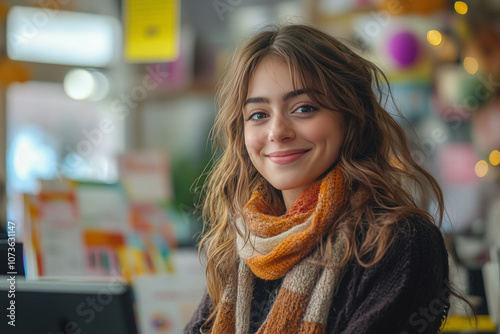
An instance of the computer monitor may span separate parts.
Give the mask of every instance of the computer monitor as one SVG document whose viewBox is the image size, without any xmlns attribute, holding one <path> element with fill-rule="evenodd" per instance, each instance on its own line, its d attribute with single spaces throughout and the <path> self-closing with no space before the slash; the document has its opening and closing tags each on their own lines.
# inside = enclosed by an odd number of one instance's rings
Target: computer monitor
<svg viewBox="0 0 500 334">
<path fill-rule="evenodd" d="M 99 282 L 53 281 L 33 281 L 16 278 L 14 282 L 10 276 L 1 276 L 0 281 L 0 333 L 45 334 L 138 334 L 136 318 L 134 313 L 132 289 L 129 285 L 119 281 Z"/>
</svg>

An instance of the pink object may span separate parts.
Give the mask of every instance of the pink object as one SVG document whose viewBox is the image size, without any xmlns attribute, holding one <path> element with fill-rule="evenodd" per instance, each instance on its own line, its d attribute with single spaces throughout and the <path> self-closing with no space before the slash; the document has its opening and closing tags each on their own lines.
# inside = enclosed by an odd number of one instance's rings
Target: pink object
<svg viewBox="0 0 500 334">
<path fill-rule="evenodd" d="M 494 150 L 500 147 L 500 98 L 496 98 L 483 108 L 473 114 L 473 135 L 474 143 L 478 145 L 482 149 L 488 151 Z"/>
<path fill-rule="evenodd" d="M 418 38 L 411 32 L 407 31 L 403 31 L 392 35 L 389 39 L 388 46 L 388 50 L 389 54 L 398 67 L 402 68 L 406 68 L 414 65 L 418 58 L 420 52 L 420 48 Z"/>
<path fill-rule="evenodd" d="M 475 166 L 478 160 L 479 160 L 473 146 L 469 143 L 450 143 L 439 150 L 438 162 L 439 164 L 440 173 L 445 183 L 449 186 L 470 185 L 478 183 L 479 179 L 475 173 Z"/>
</svg>

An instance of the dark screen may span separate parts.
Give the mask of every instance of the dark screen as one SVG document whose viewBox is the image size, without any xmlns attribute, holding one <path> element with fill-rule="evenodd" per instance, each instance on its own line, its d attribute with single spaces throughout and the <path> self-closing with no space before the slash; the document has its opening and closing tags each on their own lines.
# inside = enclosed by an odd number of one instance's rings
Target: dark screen
<svg viewBox="0 0 500 334">
<path fill-rule="evenodd" d="M 67 286 L 57 293 L 57 283 L 51 281 L 48 285 L 56 286 L 49 291 L 35 291 L 38 290 L 48 290 L 30 287 L 18 280 L 16 286 L 15 299 L 8 297 L 9 283 L 5 284 L 7 277 L 2 277 L 2 283 L 0 287 L 0 308 L 2 316 L 0 323 L 0 333 L 19 333 L 32 334 L 45 333 L 50 334 L 138 334 L 133 307 L 133 298 L 131 288 L 127 285 L 120 284 L 117 288 L 103 282 L 101 287 L 92 292 L 70 292 Z M 8 324 L 9 318 L 5 316 L 10 300 L 15 300 L 15 327 Z"/>
</svg>

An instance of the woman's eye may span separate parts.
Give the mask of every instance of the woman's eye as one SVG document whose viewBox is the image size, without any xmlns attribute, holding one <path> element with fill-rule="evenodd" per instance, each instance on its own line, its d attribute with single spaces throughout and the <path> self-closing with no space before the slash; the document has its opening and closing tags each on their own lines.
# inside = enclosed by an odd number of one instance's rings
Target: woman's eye
<svg viewBox="0 0 500 334">
<path fill-rule="evenodd" d="M 264 118 L 268 116 L 265 113 L 261 112 L 255 112 L 253 113 L 249 116 L 247 120 L 259 120 Z"/>
<path fill-rule="evenodd" d="M 313 112 L 318 110 L 319 108 L 309 105 L 305 105 L 298 107 L 295 111 L 295 112 L 302 113 L 308 113 Z"/>
</svg>

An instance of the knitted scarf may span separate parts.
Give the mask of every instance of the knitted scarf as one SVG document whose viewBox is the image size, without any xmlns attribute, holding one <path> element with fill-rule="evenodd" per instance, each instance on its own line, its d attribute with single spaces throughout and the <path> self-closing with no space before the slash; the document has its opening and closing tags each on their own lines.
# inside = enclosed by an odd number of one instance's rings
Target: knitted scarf
<svg viewBox="0 0 500 334">
<path fill-rule="evenodd" d="M 321 258 L 318 244 L 326 234 L 332 222 L 338 217 L 345 202 L 343 176 L 338 165 L 323 178 L 313 183 L 302 193 L 286 214 L 279 216 L 273 214 L 281 209 L 269 207 L 261 187 L 257 187 L 243 211 L 247 219 L 247 226 L 250 233 L 249 238 L 237 237 L 237 243 L 240 259 L 237 280 L 230 281 L 223 293 L 220 307 L 212 330 L 213 334 L 247 334 L 249 329 L 254 275 L 267 280 L 276 279 L 284 276 L 283 282 L 272 308 L 257 334 L 274 333 L 324 333 L 329 310 L 341 272 L 337 264 L 341 261 L 345 253 L 345 241 L 339 234 L 334 241 L 333 256 L 325 266 L 320 264 Z M 236 219 L 237 228 L 245 232 L 245 227 L 242 219 Z"/>
</svg>

